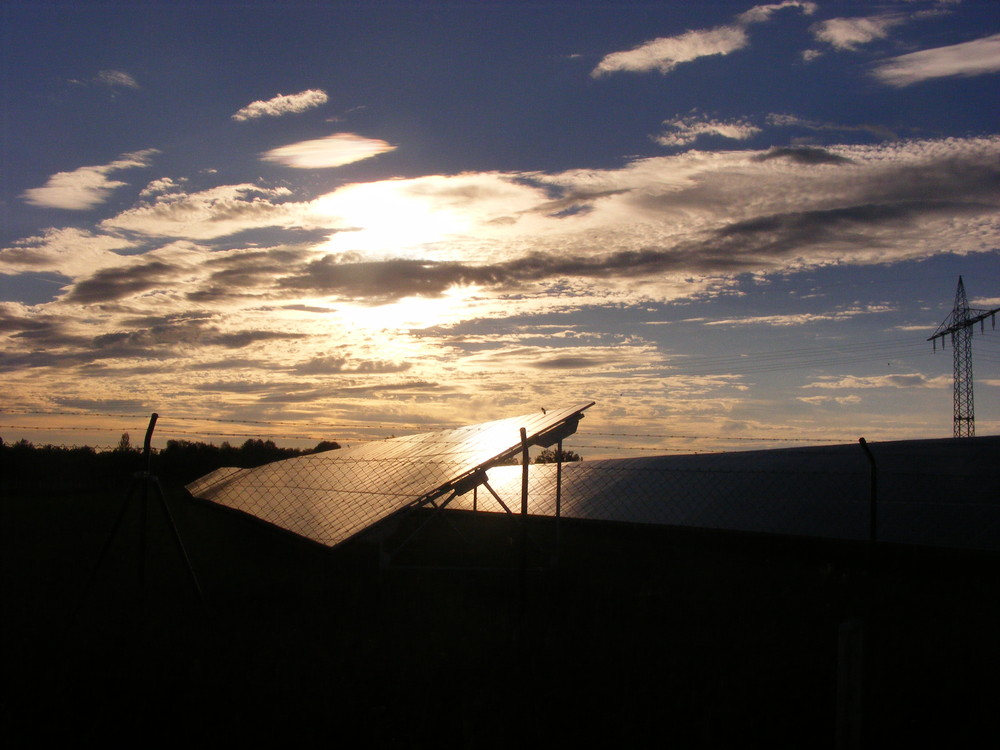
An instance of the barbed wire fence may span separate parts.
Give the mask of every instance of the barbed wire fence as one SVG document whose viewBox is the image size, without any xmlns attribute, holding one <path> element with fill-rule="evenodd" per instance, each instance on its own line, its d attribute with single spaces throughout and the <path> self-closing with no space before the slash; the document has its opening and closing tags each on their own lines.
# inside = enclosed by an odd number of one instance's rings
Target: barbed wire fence
<svg viewBox="0 0 1000 750">
<path fill-rule="evenodd" d="M 252 440 L 268 440 L 279 443 L 335 440 L 343 447 L 383 440 L 405 434 L 455 428 L 457 424 L 433 424 L 338 422 L 313 422 L 305 430 L 302 422 L 283 420 L 259 420 L 193 416 L 172 416 L 162 415 L 157 437 L 161 445 L 169 440 L 188 440 L 193 442 L 230 443 Z M 738 435 L 606 431 L 580 429 L 574 441 L 575 449 L 608 451 L 621 455 L 627 454 L 725 452 L 753 447 L 848 443 L 856 440 L 856 435 L 833 438 L 810 435 Z M 0 420 L 0 431 L 15 431 L 14 435 L 25 434 L 64 434 L 61 439 L 31 441 L 53 447 L 67 449 L 86 446 L 99 452 L 117 449 L 121 434 L 140 433 L 149 414 L 0 409 L 0 414 L 14 418 Z M 53 418 L 118 420 L 102 426 L 46 423 Z M 64 433 L 81 434 L 81 441 L 67 442 Z M 664 445 L 662 441 L 684 441 L 684 446 Z M 191 429 L 195 424 L 210 425 L 202 429 Z M 87 440 L 90 435 L 101 436 L 95 440 Z M 716 445 L 704 448 L 709 440 Z M 634 444 L 636 440 L 645 441 L 643 445 Z M 16 441 L 3 437 L 8 444 Z"/>
</svg>

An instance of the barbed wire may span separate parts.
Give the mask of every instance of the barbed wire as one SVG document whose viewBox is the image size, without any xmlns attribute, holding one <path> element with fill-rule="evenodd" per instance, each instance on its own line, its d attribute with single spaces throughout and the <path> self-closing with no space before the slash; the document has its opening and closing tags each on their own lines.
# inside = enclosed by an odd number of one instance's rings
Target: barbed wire
<svg viewBox="0 0 1000 750">
<path fill-rule="evenodd" d="M 575 434 L 592 436 L 667 439 L 708 440 L 766 442 L 826 442 L 835 443 L 850 442 L 855 439 L 800 437 L 796 438 L 763 436 L 743 436 L 701 435 L 667 434 L 601 432 L 582 430 Z"/>
</svg>

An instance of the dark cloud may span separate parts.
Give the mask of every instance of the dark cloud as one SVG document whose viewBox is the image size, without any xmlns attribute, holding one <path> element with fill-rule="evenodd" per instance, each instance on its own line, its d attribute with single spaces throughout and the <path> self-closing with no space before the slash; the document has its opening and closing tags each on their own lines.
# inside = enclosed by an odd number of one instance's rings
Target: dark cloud
<svg viewBox="0 0 1000 750">
<path fill-rule="evenodd" d="M 268 393 L 272 391 L 284 389 L 293 389 L 301 386 L 285 383 L 280 384 L 238 381 L 217 381 L 208 383 L 201 383 L 194 386 L 195 390 L 213 393 L 217 392 L 247 394 Z"/>
<path fill-rule="evenodd" d="M 238 349 L 263 341 L 306 339 L 308 334 L 285 331 L 253 330 L 223 331 L 209 322 L 210 316 L 200 313 L 159 316 L 145 316 L 133 318 L 124 323 L 127 328 L 94 336 L 83 336 L 67 332 L 67 321 L 51 316 L 28 318 L 0 311 L 0 331 L 12 333 L 12 339 L 31 346 L 34 351 L 6 354 L 0 364 L 0 371 L 53 366 L 89 366 L 101 360 L 118 359 L 166 360 L 177 356 L 181 349 L 192 346 Z M 238 367 L 238 360 L 227 360 L 222 366 Z M 265 363 L 243 360 L 264 368 Z M 135 369 L 125 369 L 122 373 L 133 374 Z M 212 369 L 215 363 L 209 363 L 203 369 Z"/>
<path fill-rule="evenodd" d="M 171 265 L 157 260 L 131 266 L 105 269 L 99 271 L 89 278 L 77 283 L 67 297 L 67 301 L 85 304 L 93 304 L 113 301 L 154 289 L 160 288 L 177 277 L 178 269 Z"/>
<path fill-rule="evenodd" d="M 288 305 L 283 305 L 280 309 L 322 314 L 329 314 L 337 311 L 333 308 L 329 308 L 319 307 L 302 304 L 292 304 Z M 261 310 L 266 311 L 273 308 L 261 308 Z"/>
<path fill-rule="evenodd" d="M 93 399 L 62 397 L 56 397 L 52 400 L 61 407 L 78 409 L 90 412 L 131 414 L 149 412 L 148 404 L 142 401 L 131 399 Z"/>
<path fill-rule="evenodd" d="M 178 345 L 217 346 L 232 349 L 242 348 L 260 341 L 291 340 L 305 338 L 307 334 L 280 331 L 250 330 L 223 332 L 212 326 L 207 326 L 197 320 L 184 320 L 149 327 L 99 335 L 92 340 L 93 347 L 99 350 L 117 350 L 123 357 L 157 348 L 171 348 Z"/>
<path fill-rule="evenodd" d="M 390 384 L 368 384 L 326 388 L 313 388 L 297 392 L 283 384 L 274 388 L 274 392 L 263 397 L 258 401 L 269 403 L 307 403 L 326 398 L 349 397 L 358 397 L 368 395 L 394 396 L 417 395 L 431 392 L 438 393 L 449 389 L 441 384 L 427 381 L 413 381 Z"/>
<path fill-rule="evenodd" d="M 186 296 L 189 301 L 205 303 L 248 297 L 273 284 L 273 279 L 287 273 L 289 268 L 294 268 L 311 256 L 307 249 L 283 247 L 231 254 L 226 252 L 208 258 L 204 263 L 210 274 L 205 287 L 188 292 Z"/>
<path fill-rule="evenodd" d="M 158 364 L 144 365 L 110 366 L 96 362 L 79 366 L 79 372 L 88 378 L 123 378 L 141 375 L 155 375 L 173 371 L 173 364 L 168 364 L 165 360 Z"/>
<path fill-rule="evenodd" d="M 562 218 L 587 213 L 593 210 L 593 205 L 598 199 L 628 193 L 631 189 L 610 189 L 602 191 L 575 191 L 557 199 L 543 203 L 531 210 L 532 213 L 540 213 L 551 217 Z"/>
<path fill-rule="evenodd" d="M 37 338 L 54 341 L 61 337 L 68 337 L 63 330 L 63 321 L 59 317 L 51 315 L 25 316 L 10 311 L 0 305 L 0 333 L 10 333 L 16 337 L 31 338 Z"/>
<path fill-rule="evenodd" d="M 540 369 L 555 369 L 559 370 L 568 369 L 584 369 L 598 366 L 602 366 L 608 363 L 595 358 L 588 357 L 566 356 L 561 356 L 542 360 L 530 364 L 530 366 Z"/>
<path fill-rule="evenodd" d="M 787 159 L 796 163 L 808 165 L 831 164 L 835 165 L 855 163 L 851 159 L 838 155 L 821 148 L 802 146 L 798 147 L 775 147 L 764 153 L 753 157 L 754 161 L 762 162 L 780 158 Z"/>
<path fill-rule="evenodd" d="M 193 311 L 189 312 L 160 315 L 139 316 L 122 320 L 121 324 L 126 327 L 149 328 L 185 324 L 192 321 L 205 321 L 216 317 L 214 313 L 203 311 Z"/>
<path fill-rule="evenodd" d="M 192 368 L 198 371 L 231 370 L 245 371 L 252 370 L 275 370 L 284 369 L 281 364 L 268 360 L 241 358 L 227 358 L 225 359 L 203 362 Z"/>
<path fill-rule="evenodd" d="M 295 373 L 306 375 L 323 375 L 337 373 L 362 373 L 373 374 L 396 373 L 406 371 L 411 367 L 410 363 L 400 363 L 378 360 L 364 360 L 354 365 L 349 364 L 349 360 L 344 357 L 329 356 L 315 358 L 292 368 Z"/>
<path fill-rule="evenodd" d="M 896 225 L 909 226 L 916 217 L 936 215 L 960 215 L 992 210 L 986 206 L 945 201 L 926 200 L 885 204 L 863 204 L 834 209 L 782 213 L 734 223 L 718 231 L 716 235 L 720 241 L 717 246 L 723 257 L 737 258 L 739 253 L 750 253 L 757 258 L 779 258 L 802 251 L 820 242 L 842 242 L 854 240 L 859 247 L 874 247 L 879 243 L 864 230 Z"/>
</svg>

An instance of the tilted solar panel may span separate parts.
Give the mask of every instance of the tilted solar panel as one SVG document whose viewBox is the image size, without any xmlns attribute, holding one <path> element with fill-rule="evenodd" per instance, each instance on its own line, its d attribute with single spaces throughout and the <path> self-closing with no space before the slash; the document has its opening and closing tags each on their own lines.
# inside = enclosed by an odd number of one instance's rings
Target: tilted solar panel
<svg viewBox="0 0 1000 750">
<path fill-rule="evenodd" d="M 548 446 L 574 431 L 582 413 L 594 403 L 586 403 L 450 430 L 412 435 L 275 462 L 253 469 L 221 468 L 186 486 L 191 495 L 239 510 L 327 546 L 337 545 L 375 523 L 407 507 L 437 498 L 457 488 L 470 489 L 478 480 L 478 470 L 517 453 L 521 445 L 520 429 L 524 427 L 529 444 Z"/>
<path fill-rule="evenodd" d="M 690 527 L 862 541 L 870 537 L 870 468 L 864 453 L 858 444 L 697 455 L 595 460 L 563 464 L 561 473 L 553 463 L 529 467 L 528 512 L 533 515 L 554 516 L 559 485 L 560 515 L 567 518 Z M 879 542 L 1000 551 L 1000 437 L 971 438 L 870 443 L 878 466 L 877 525 Z M 516 507 L 521 495 L 521 468 L 503 466 L 489 470 L 489 486 L 508 507 Z M 448 507 L 455 510 L 505 511 L 486 491 L 457 498 Z"/>
</svg>

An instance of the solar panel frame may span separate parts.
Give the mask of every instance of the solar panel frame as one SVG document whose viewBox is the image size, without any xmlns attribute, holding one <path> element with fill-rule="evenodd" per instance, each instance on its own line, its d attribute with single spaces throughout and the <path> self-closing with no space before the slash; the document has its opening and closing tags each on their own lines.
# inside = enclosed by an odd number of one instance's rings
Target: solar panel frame
<svg viewBox="0 0 1000 750">
<path fill-rule="evenodd" d="M 546 445 L 574 431 L 585 410 L 594 404 L 590 402 L 449 430 L 415 434 L 362 445 L 274 462 L 254 469 L 223 467 L 186 486 L 193 496 L 242 511 L 281 528 L 331 547 L 342 543 L 400 511 L 429 502 L 457 489 L 469 490 L 479 479 L 476 473 L 489 465 L 501 462 L 521 450 L 520 429 L 524 428 L 528 444 Z"/>
</svg>

